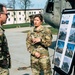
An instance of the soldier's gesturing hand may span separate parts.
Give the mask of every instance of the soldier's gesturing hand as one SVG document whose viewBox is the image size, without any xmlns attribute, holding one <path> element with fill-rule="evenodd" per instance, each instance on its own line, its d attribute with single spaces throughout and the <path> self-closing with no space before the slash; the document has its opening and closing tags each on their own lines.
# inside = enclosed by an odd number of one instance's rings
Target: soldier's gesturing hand
<svg viewBox="0 0 75 75">
<path fill-rule="evenodd" d="M 32 43 L 37 43 L 41 41 L 41 39 L 39 38 L 35 38 L 31 40 L 34 42 Z"/>
<path fill-rule="evenodd" d="M 40 53 L 38 52 L 36 52 L 35 55 L 38 59 L 40 57 Z"/>
</svg>

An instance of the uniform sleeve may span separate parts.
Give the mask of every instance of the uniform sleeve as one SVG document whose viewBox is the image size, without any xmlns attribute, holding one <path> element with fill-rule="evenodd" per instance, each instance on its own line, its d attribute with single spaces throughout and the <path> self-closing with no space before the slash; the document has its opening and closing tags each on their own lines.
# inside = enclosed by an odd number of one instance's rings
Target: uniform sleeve
<svg viewBox="0 0 75 75">
<path fill-rule="evenodd" d="M 6 37 L 4 33 L 4 31 L 1 37 L 2 43 L 1 47 L 2 53 L 3 58 L 4 56 L 2 65 L 5 67 L 6 67 L 10 68 L 11 66 L 11 57 L 10 57 L 8 45 Z"/>
<path fill-rule="evenodd" d="M 41 44 L 45 46 L 46 47 L 50 46 L 52 41 L 52 34 L 50 29 L 46 28 L 44 33 L 41 39 Z"/>
<path fill-rule="evenodd" d="M 2 44 L 3 36 L 2 38 L 3 33 L 0 29 L 0 59 L 2 56 L 2 52 L 1 54 L 2 48 Z"/>
<path fill-rule="evenodd" d="M 31 38 L 30 31 L 27 35 L 26 41 L 27 49 L 32 55 L 34 55 L 36 51 L 34 47 L 34 45 L 31 40 Z"/>
<path fill-rule="evenodd" d="M 7 39 L 4 33 L 3 36 L 2 48 L 4 56 L 8 57 L 10 55 L 9 52 L 8 44 Z"/>
</svg>

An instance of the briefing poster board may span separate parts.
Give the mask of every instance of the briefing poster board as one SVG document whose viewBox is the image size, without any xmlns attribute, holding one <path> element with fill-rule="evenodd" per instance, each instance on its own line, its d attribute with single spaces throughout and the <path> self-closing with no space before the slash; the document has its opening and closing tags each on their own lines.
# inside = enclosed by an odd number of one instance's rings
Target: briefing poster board
<svg viewBox="0 0 75 75">
<path fill-rule="evenodd" d="M 54 65 L 59 68 L 64 72 L 65 72 L 67 75 L 71 67 L 71 65 L 73 58 L 75 50 L 75 10 L 64 10 L 62 14 L 62 16 L 59 29 L 57 40 L 56 45 L 54 58 L 54 62 L 55 64 Z M 54 74 L 57 75 L 61 75 L 59 74 Z"/>
</svg>

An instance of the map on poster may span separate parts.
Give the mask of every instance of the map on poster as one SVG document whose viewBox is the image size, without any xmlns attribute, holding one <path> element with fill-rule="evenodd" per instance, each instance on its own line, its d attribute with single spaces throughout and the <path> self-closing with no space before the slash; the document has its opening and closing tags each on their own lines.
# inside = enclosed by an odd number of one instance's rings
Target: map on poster
<svg viewBox="0 0 75 75">
<path fill-rule="evenodd" d="M 59 67 L 60 69 L 66 73 L 68 73 L 70 69 L 71 65 L 75 50 L 75 13 L 70 13 L 64 14 L 63 12 L 60 24 L 59 32 L 58 35 L 56 45 L 54 58 L 55 64 L 55 66 Z"/>
</svg>

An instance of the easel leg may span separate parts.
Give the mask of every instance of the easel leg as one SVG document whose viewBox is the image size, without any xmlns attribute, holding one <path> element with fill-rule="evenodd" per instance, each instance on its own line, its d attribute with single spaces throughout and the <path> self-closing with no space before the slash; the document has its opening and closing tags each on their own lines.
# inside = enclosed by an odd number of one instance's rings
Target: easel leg
<svg viewBox="0 0 75 75">
<path fill-rule="evenodd" d="M 55 71 L 54 70 L 53 75 L 55 75 Z"/>
<path fill-rule="evenodd" d="M 75 75 L 75 64 L 74 66 L 74 70 L 73 75 Z"/>
</svg>

